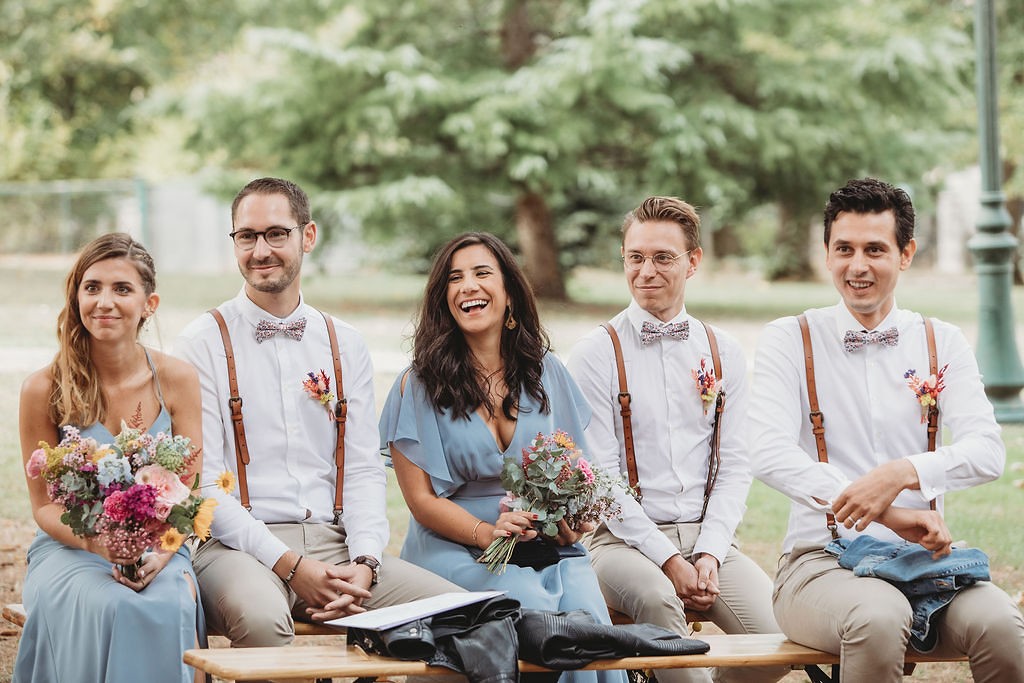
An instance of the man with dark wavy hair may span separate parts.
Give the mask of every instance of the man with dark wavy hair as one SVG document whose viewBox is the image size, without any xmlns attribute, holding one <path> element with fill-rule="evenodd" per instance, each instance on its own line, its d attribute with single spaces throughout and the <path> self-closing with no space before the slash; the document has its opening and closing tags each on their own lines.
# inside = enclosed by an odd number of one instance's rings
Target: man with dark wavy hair
<svg viewBox="0 0 1024 683">
<path fill-rule="evenodd" d="M 1005 449 L 970 346 L 957 327 L 896 307 L 895 292 L 900 273 L 910 267 L 916 249 L 913 205 L 905 191 L 873 178 L 853 180 L 831 194 L 824 213 L 825 260 L 841 302 L 774 321 L 762 333 L 756 358 L 750 413 L 750 440 L 755 476 L 792 498 L 789 526 L 775 583 L 774 610 L 783 631 L 795 642 L 841 655 L 842 681 L 901 682 L 904 655 L 912 636 L 931 633 L 937 655 L 968 655 L 975 681 L 1024 681 L 1024 618 L 1008 596 L 991 582 L 983 581 L 931 602 L 907 597 L 893 582 L 857 574 L 837 562 L 836 554 L 855 540 L 892 543 L 893 552 L 907 552 L 904 540 L 918 543 L 934 553 L 932 562 L 949 553 L 952 538 L 942 515 L 944 493 L 991 482 L 1004 470 Z M 952 433 L 952 443 L 941 444 L 942 425 Z"/>
</svg>

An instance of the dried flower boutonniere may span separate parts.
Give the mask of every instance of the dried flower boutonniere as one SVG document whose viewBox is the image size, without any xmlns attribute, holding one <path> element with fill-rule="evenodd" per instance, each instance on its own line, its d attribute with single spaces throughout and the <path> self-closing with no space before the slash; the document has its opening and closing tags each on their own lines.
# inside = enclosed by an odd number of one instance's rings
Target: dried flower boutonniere
<svg viewBox="0 0 1024 683">
<path fill-rule="evenodd" d="M 699 369 L 691 370 L 691 375 L 695 382 L 698 393 L 702 401 L 703 405 L 704 414 L 707 414 L 709 406 L 716 401 L 718 393 L 718 382 L 713 369 L 706 368 L 706 359 L 702 358 Z"/>
<path fill-rule="evenodd" d="M 318 401 L 327 411 L 330 417 L 334 415 L 331 413 L 330 402 L 335 398 L 334 394 L 330 391 L 330 385 L 331 381 L 322 368 L 318 373 L 311 371 L 307 374 L 307 378 L 303 380 L 303 387 L 310 397 Z"/>
<path fill-rule="evenodd" d="M 909 369 L 904 375 L 907 385 L 914 393 L 921 406 L 921 424 L 926 421 L 929 409 L 937 403 L 937 399 L 945 387 L 944 382 L 944 373 L 948 367 L 948 363 L 940 369 L 937 374 L 931 375 L 924 379 L 919 378 L 914 369 Z"/>
</svg>

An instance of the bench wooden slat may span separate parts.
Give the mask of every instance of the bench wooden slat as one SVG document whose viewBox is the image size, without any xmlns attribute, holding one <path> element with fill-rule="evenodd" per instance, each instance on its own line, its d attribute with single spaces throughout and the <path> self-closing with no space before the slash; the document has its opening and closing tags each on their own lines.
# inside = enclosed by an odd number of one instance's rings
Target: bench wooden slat
<svg viewBox="0 0 1024 683">
<path fill-rule="evenodd" d="M 431 667 L 422 662 L 408 662 L 366 654 L 355 648 L 332 646 L 307 647 L 194 649 L 186 651 L 183 661 L 197 668 L 227 680 L 280 679 L 306 679 L 343 677 L 451 674 L 450 670 L 440 667 Z M 583 668 L 590 670 L 716 667 L 829 665 L 838 663 L 839 656 L 802 646 L 787 640 L 783 634 L 761 634 L 757 635 L 712 635 L 701 637 L 712 647 L 707 654 L 678 656 L 640 657 L 596 661 Z M 916 653 L 908 653 L 907 662 L 938 661 L 963 661 L 964 658 L 941 660 Z M 520 662 L 520 670 L 526 672 L 548 671 L 544 668 L 525 662 Z"/>
<path fill-rule="evenodd" d="M 344 635 L 345 631 L 344 627 L 331 626 L 324 624 L 301 622 L 295 621 L 295 636 L 321 636 Z M 4 619 L 20 627 L 24 627 L 27 616 L 24 605 L 16 603 L 4 605 L 2 613 Z M 223 635 L 211 630 L 208 635 Z"/>
<path fill-rule="evenodd" d="M 27 617 L 23 604 L 14 604 L 7 604 L 3 606 L 2 614 L 4 619 L 23 628 Z"/>
</svg>

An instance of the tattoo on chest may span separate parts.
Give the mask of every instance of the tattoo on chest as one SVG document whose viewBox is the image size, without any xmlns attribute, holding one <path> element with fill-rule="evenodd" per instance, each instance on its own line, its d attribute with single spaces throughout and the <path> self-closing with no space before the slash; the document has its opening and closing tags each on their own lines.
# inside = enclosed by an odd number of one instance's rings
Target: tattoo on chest
<svg viewBox="0 0 1024 683">
<path fill-rule="evenodd" d="M 142 403 L 140 400 L 132 417 L 126 421 L 127 427 L 134 429 L 139 429 L 143 426 L 142 407 Z"/>
</svg>

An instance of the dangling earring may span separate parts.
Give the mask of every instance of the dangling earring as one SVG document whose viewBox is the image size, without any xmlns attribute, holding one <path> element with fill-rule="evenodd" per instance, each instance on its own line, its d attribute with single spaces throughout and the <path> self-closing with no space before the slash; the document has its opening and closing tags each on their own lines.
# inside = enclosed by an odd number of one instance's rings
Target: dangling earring
<svg viewBox="0 0 1024 683">
<path fill-rule="evenodd" d="M 514 330 L 517 326 L 517 322 L 514 318 L 512 312 L 511 306 L 509 306 L 507 318 L 505 322 L 505 326 L 509 331 Z"/>
</svg>

